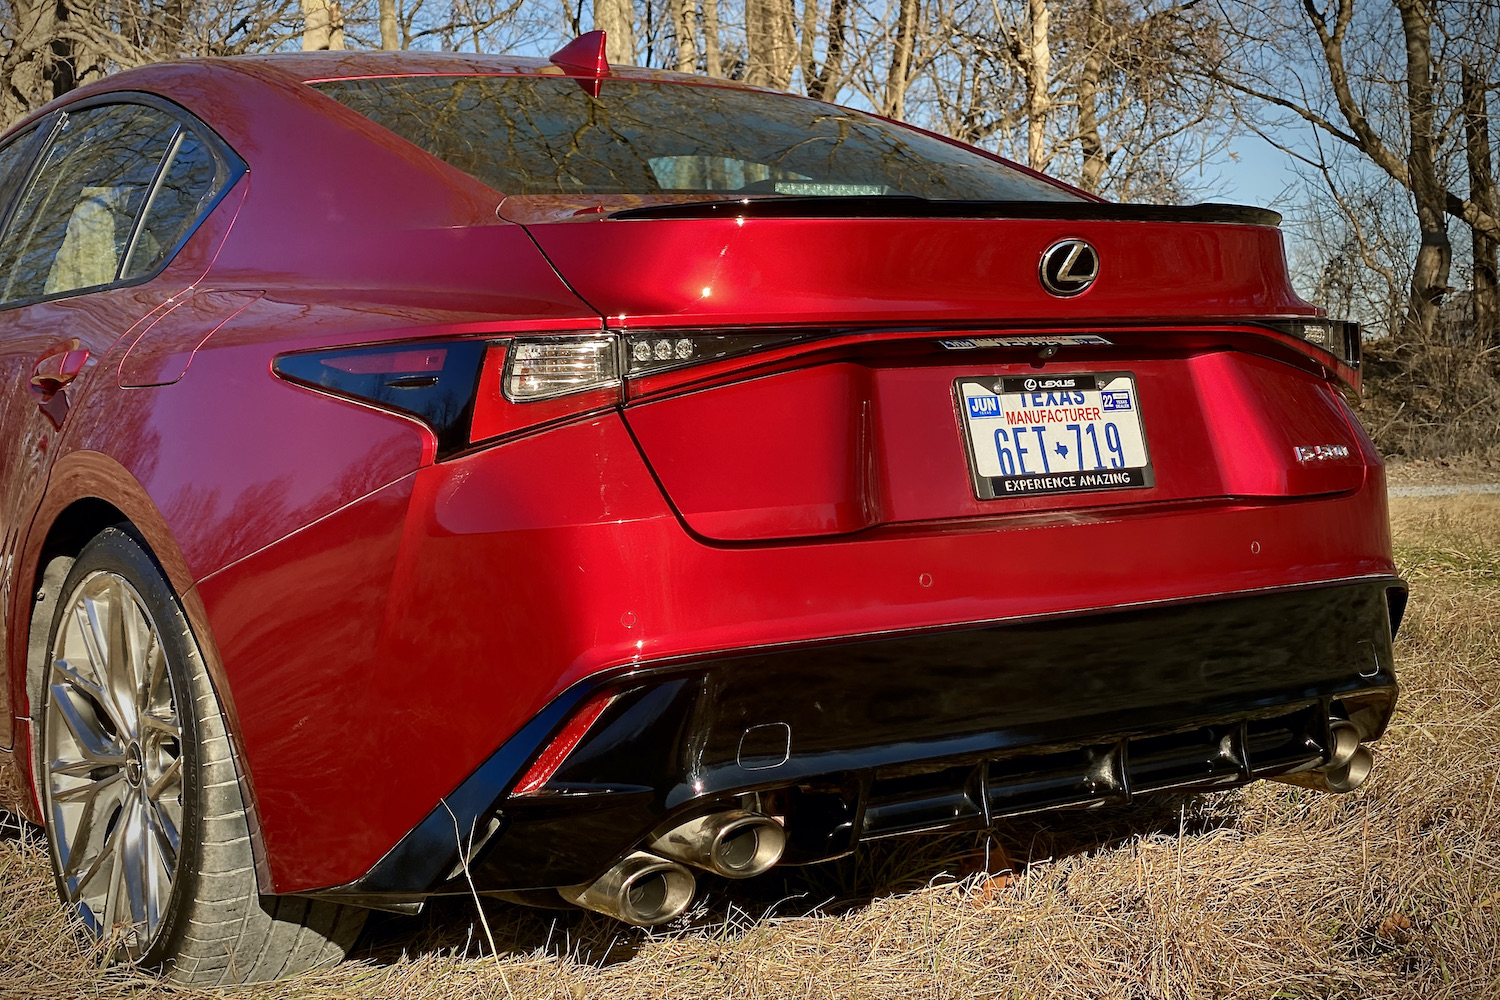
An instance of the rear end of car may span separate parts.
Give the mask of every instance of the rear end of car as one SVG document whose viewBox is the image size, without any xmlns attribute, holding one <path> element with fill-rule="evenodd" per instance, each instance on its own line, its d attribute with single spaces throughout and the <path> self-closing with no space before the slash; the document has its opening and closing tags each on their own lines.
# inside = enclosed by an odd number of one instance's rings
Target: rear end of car
<svg viewBox="0 0 1500 1000">
<path fill-rule="evenodd" d="M 986 826 L 1023 812 L 1124 803 L 1145 791 L 1225 788 L 1266 776 L 1342 791 L 1362 781 L 1397 694 L 1390 647 L 1406 594 L 1391 561 L 1382 464 L 1344 399 L 1358 388 L 1359 329 L 1324 317 L 1291 293 L 1274 214 L 1235 207 L 1110 206 L 938 138 L 820 103 L 664 79 L 502 75 L 319 81 L 325 93 L 506 194 L 499 213 L 519 225 L 600 322 L 574 331 L 441 337 L 279 355 L 274 374 L 294 384 L 418 418 L 432 431 L 432 457 L 413 478 L 390 602 L 442 627 L 441 650 L 413 637 L 385 648 L 420 672 L 485 661 L 504 676 L 505 701 L 450 713 L 444 722 L 487 750 L 366 873 L 323 895 L 396 908 L 448 890 L 557 897 L 644 925 L 673 918 L 691 899 L 696 869 L 733 877 L 840 856 L 869 838 Z"/>
</svg>

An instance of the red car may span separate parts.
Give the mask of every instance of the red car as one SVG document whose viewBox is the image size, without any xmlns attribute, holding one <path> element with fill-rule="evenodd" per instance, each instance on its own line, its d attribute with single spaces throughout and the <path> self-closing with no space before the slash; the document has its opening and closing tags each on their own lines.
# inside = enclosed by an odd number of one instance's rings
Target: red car
<svg viewBox="0 0 1500 1000">
<path fill-rule="evenodd" d="M 430 895 L 474 890 L 524 902 L 568 902 L 649 926 L 683 912 L 701 869 L 735 877 L 833 858 L 872 838 L 986 826 L 1023 812 L 1118 803 L 1159 788 L 1219 789 L 1270 776 L 1342 791 L 1359 784 L 1397 696 L 1390 644 L 1406 598 L 1391 559 L 1382 464 L 1343 398 L 1358 385 L 1358 328 L 1325 318 L 1290 289 L 1275 213 L 1242 207 L 1111 205 L 976 149 L 857 111 L 714 80 L 606 66 L 597 33 L 543 61 L 430 53 L 330 53 L 189 61 L 130 70 L 72 93 L 18 125 L 0 147 L 1 564 L 4 600 L 0 804 L 47 827 L 61 898 L 128 957 L 195 984 L 270 978 L 338 959 L 372 908 L 414 913 Z"/>
</svg>

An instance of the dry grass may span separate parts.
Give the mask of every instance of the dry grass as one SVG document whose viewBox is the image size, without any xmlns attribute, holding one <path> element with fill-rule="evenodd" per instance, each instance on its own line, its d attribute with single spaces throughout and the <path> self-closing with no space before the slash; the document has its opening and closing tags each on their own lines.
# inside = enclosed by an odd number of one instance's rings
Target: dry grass
<svg viewBox="0 0 1500 1000">
<path fill-rule="evenodd" d="M 1383 455 L 1413 458 L 1465 456 L 1500 459 L 1500 351 L 1473 343 L 1450 343 L 1440 335 L 1432 343 L 1380 341 L 1365 344 L 1364 375 L 1365 395 L 1358 408 L 1360 418 Z"/>
<path fill-rule="evenodd" d="M 493 956 L 472 902 L 446 900 L 419 919 L 377 917 L 353 961 L 321 976 L 241 991 L 252 997 L 462 998 L 945 997 L 1222 998 L 1500 997 L 1500 515 L 1500 496 L 1393 501 L 1393 520 L 1401 561 L 1415 588 L 1397 652 L 1406 692 L 1370 783 L 1358 793 L 1334 798 L 1270 782 L 1220 796 L 1157 799 L 1113 815 L 1064 815 L 1005 828 L 999 840 L 1023 870 L 1012 879 L 960 874 L 975 867 L 973 837 L 880 845 L 844 863 L 734 886 L 716 883 L 688 921 L 666 933 L 645 933 L 578 912 L 547 914 L 487 904 L 483 913 L 502 954 Z M 0 996 L 187 996 L 136 976 L 102 968 L 57 912 L 39 839 L 27 832 L 0 843 Z"/>
</svg>

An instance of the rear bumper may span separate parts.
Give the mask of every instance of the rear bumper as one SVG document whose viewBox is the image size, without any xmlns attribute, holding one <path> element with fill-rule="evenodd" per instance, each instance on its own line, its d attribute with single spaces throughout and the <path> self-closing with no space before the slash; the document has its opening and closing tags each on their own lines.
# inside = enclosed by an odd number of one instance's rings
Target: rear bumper
<svg viewBox="0 0 1500 1000">
<path fill-rule="evenodd" d="M 515 890 L 585 883 L 655 833 L 754 793 L 765 810 L 784 817 L 790 839 L 786 862 L 810 862 L 843 854 L 865 839 L 919 831 L 986 826 L 999 817 L 1052 808 L 1123 803 L 1139 792 L 1170 788 L 1221 788 L 1310 766 L 1327 757 L 1329 715 L 1355 718 L 1368 740 L 1382 733 L 1397 695 L 1390 642 L 1406 597 L 1401 580 L 1383 577 L 1315 586 L 861 641 L 767 649 L 724 658 L 643 666 L 591 676 L 552 701 L 359 880 L 326 894 L 395 900 L 470 888 L 453 876 L 464 859 L 479 891 Z M 539 794 L 510 796 L 514 783 L 578 707 L 604 690 L 619 694 Z"/>
</svg>

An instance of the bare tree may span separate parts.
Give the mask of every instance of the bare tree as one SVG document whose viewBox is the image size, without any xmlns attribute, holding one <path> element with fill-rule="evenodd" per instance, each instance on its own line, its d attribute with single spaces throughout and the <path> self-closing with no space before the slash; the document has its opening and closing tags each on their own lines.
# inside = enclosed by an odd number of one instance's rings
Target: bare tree
<svg viewBox="0 0 1500 1000">
<path fill-rule="evenodd" d="M 795 39 L 792 0 L 745 0 L 745 13 L 747 54 L 744 77 L 745 83 L 781 90 L 789 89 L 798 54 L 798 46 Z"/>
<path fill-rule="evenodd" d="M 1461 71 L 1461 94 L 1469 193 L 1470 200 L 1485 214 L 1497 217 L 1497 201 L 1490 139 L 1487 95 L 1484 77 L 1473 65 L 1465 64 Z M 1497 290 L 1497 241 L 1475 226 L 1471 229 L 1472 275 L 1472 307 L 1475 335 L 1487 343 L 1495 343 L 1500 310 L 1500 294 Z"/>
<path fill-rule="evenodd" d="M 385 50 L 396 50 L 402 48 L 402 39 L 398 16 L 396 0 L 378 0 L 379 21 L 381 48 Z"/>
<path fill-rule="evenodd" d="M 330 50 L 342 50 L 344 46 L 344 35 L 343 14 L 336 0 L 301 0 L 304 22 L 302 45 L 303 51 Z"/>
<path fill-rule="evenodd" d="M 881 107 L 881 113 L 889 117 L 900 119 L 905 116 L 905 98 L 911 79 L 913 52 L 918 32 L 919 0 L 898 0 L 898 13 L 896 29 L 889 60 L 888 69 Z"/>
<path fill-rule="evenodd" d="M 1417 241 L 1411 269 L 1405 334 L 1424 338 L 1433 334 L 1442 297 L 1449 292 L 1454 250 L 1448 234 L 1448 216 L 1456 217 L 1490 240 L 1500 239 L 1500 224 L 1491 205 L 1456 183 L 1448 164 L 1459 154 L 1460 86 L 1450 75 L 1456 63 L 1444 50 L 1461 45 L 1488 47 L 1487 65 L 1494 66 L 1493 12 L 1485 1 L 1389 0 L 1389 7 L 1371 0 L 1332 0 L 1326 8 L 1314 0 L 1226 0 L 1220 26 L 1225 40 L 1214 59 L 1199 59 L 1199 72 L 1239 94 L 1241 115 L 1264 135 L 1319 168 L 1327 161 L 1324 155 L 1310 156 L 1289 139 L 1276 140 L 1274 133 L 1285 134 L 1285 115 L 1293 116 L 1319 136 L 1356 151 L 1366 164 L 1385 174 L 1409 194 Z M 1225 50 L 1240 54 L 1233 62 L 1222 58 Z"/>
<path fill-rule="evenodd" d="M 606 31 L 606 58 L 612 65 L 631 65 L 635 63 L 635 16 L 631 0 L 593 0 L 593 22 L 595 29 Z"/>
<path fill-rule="evenodd" d="M 696 41 L 697 25 L 696 9 L 693 0 L 671 0 L 673 25 L 677 55 L 675 68 L 680 72 L 692 73 L 696 70 L 698 61 Z"/>
</svg>

